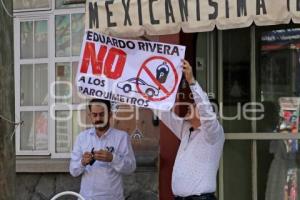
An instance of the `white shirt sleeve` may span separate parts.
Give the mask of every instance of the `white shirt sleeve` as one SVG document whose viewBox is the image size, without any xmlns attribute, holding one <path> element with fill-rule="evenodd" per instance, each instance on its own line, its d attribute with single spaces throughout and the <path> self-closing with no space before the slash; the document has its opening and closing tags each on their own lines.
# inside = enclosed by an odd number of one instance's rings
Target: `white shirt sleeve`
<svg viewBox="0 0 300 200">
<path fill-rule="evenodd" d="M 84 172 L 85 168 L 85 166 L 83 166 L 81 162 L 82 156 L 84 152 L 82 150 L 80 145 L 82 142 L 80 140 L 80 135 L 78 135 L 73 150 L 71 154 L 71 159 L 69 169 L 72 176 L 76 177 L 80 175 Z"/>
<path fill-rule="evenodd" d="M 205 137 L 206 141 L 211 144 L 215 144 L 218 140 L 224 133 L 223 129 L 218 120 L 216 115 L 213 111 L 212 105 L 211 104 L 206 93 L 202 90 L 201 86 L 200 86 L 197 81 L 196 84 L 190 86 L 191 92 L 192 90 L 193 97 L 198 109 L 202 128 L 204 129 Z"/>
<path fill-rule="evenodd" d="M 130 138 L 128 134 L 126 133 L 125 137 L 123 137 L 121 141 L 120 146 L 118 149 L 118 152 L 114 152 L 113 155 L 113 159 L 111 163 L 111 166 L 118 172 L 124 174 L 129 174 L 133 172 L 136 168 L 136 162 L 134 153 L 132 147 Z"/>
<path fill-rule="evenodd" d="M 175 112 L 169 111 L 163 111 L 155 110 L 160 120 L 175 134 L 177 138 L 181 140 L 182 136 L 182 132 L 184 124 L 184 120 L 174 113 Z"/>
</svg>

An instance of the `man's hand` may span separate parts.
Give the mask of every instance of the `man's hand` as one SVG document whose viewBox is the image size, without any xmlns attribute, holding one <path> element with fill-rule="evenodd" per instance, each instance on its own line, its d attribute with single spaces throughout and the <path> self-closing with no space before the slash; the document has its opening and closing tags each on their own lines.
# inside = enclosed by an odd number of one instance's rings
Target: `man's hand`
<svg viewBox="0 0 300 200">
<path fill-rule="evenodd" d="M 111 162 L 113 159 L 113 154 L 111 152 L 104 150 L 100 150 L 98 151 L 94 151 L 94 159 L 100 161 L 107 162 Z"/>
<path fill-rule="evenodd" d="M 92 153 L 90 152 L 85 152 L 82 157 L 82 158 L 81 162 L 83 166 L 85 166 L 90 163 L 93 157 Z"/>
<path fill-rule="evenodd" d="M 192 68 L 188 61 L 186 60 L 182 60 L 182 64 L 183 70 L 185 77 L 185 78 L 189 84 L 191 84 L 195 82 L 194 76 L 193 75 Z"/>
</svg>

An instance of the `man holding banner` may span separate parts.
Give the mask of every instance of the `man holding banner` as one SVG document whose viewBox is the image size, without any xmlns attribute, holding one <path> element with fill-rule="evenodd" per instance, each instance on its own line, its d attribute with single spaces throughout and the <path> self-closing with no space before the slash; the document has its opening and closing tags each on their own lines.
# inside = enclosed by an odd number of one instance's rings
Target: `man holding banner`
<svg viewBox="0 0 300 200">
<path fill-rule="evenodd" d="M 168 126 L 181 141 L 173 171 L 172 186 L 173 192 L 177 199 L 204 199 L 211 200 L 215 199 L 214 194 L 216 187 L 216 175 L 218 168 L 224 142 L 224 134 L 222 126 L 218 123 L 216 115 L 213 112 L 207 96 L 195 80 L 192 74 L 192 69 L 188 62 L 184 60 L 182 68 L 182 60 L 185 54 L 185 46 L 147 41 L 130 40 L 113 37 L 88 30 L 85 35 L 77 74 L 77 87 L 81 94 L 111 101 L 115 101 L 141 107 L 164 111 L 160 117 L 163 122 Z M 174 104 L 178 88 L 182 75 L 183 71 L 193 93 L 195 104 L 191 106 L 185 119 L 180 119 L 174 116 L 170 111 Z"/>
<path fill-rule="evenodd" d="M 216 177 L 224 143 L 224 132 L 222 127 L 218 121 L 210 103 L 207 95 L 195 80 L 192 73 L 192 69 L 189 63 L 185 59 L 183 62 L 183 72 L 193 94 L 194 103 L 190 105 L 187 114 L 183 119 L 171 112 L 162 112 L 158 114 L 160 118 L 181 141 L 173 168 L 172 181 L 172 190 L 176 200 L 216 200 L 214 193 L 216 190 Z"/>
</svg>

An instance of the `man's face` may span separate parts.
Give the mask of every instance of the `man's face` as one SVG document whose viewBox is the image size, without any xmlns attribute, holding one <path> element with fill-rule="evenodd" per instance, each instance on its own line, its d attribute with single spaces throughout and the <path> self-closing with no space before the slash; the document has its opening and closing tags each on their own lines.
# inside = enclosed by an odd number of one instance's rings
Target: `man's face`
<svg viewBox="0 0 300 200">
<path fill-rule="evenodd" d="M 111 114 L 111 112 L 107 110 L 107 108 L 105 104 L 101 104 L 101 103 L 99 104 L 92 104 L 91 109 L 89 114 L 92 124 L 97 128 L 95 129 L 101 130 L 105 130 L 109 125 L 109 121 Z"/>
<path fill-rule="evenodd" d="M 195 103 L 188 105 L 188 107 L 187 112 L 184 118 L 195 126 L 197 127 L 200 126 L 200 118 L 198 109 Z"/>
</svg>

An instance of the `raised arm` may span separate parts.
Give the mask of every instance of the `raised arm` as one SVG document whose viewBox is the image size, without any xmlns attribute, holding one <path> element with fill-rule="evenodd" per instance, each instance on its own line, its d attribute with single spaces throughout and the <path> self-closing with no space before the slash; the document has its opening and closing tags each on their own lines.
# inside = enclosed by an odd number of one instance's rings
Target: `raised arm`
<svg viewBox="0 0 300 200">
<path fill-rule="evenodd" d="M 186 79 L 190 86 L 191 91 L 193 95 L 193 98 L 197 107 L 198 115 L 199 115 L 202 128 L 205 130 L 205 138 L 208 143 L 213 144 L 224 134 L 222 126 L 219 123 L 216 115 L 209 100 L 207 95 L 203 90 L 197 81 L 196 82 L 192 73 L 192 68 L 189 63 L 185 60 L 183 62 L 183 71 Z"/>
</svg>

